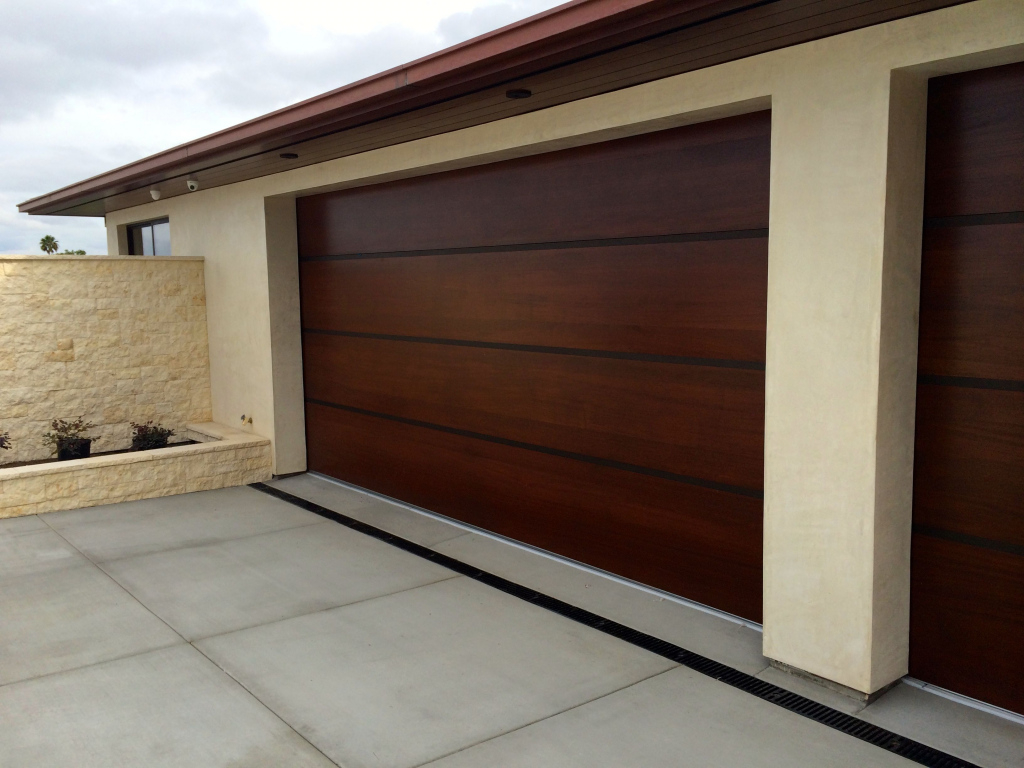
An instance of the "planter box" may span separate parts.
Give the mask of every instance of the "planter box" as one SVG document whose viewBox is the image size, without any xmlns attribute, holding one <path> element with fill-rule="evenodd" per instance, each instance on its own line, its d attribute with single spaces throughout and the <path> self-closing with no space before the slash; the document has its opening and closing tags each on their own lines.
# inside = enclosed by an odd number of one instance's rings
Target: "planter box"
<svg viewBox="0 0 1024 768">
<path fill-rule="evenodd" d="M 270 441 L 263 437 L 214 423 L 189 425 L 183 437 L 198 441 L 193 444 L 12 468 L 0 469 L 0 518 L 21 516 L 247 484 L 270 479 L 272 463 Z"/>
</svg>

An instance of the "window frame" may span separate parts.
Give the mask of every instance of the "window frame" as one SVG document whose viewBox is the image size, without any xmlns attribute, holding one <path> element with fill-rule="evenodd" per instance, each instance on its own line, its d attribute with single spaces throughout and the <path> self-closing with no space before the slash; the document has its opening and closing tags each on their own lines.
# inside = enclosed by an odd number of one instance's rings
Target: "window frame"
<svg viewBox="0 0 1024 768">
<path fill-rule="evenodd" d="M 126 225 L 127 247 L 128 255 L 135 256 L 148 256 L 144 253 L 145 245 L 142 253 L 137 253 L 135 249 L 135 243 L 134 236 L 136 232 L 149 228 L 154 252 L 151 256 L 167 256 L 171 255 L 170 253 L 164 254 L 156 254 L 156 242 L 153 228 L 157 225 L 168 224 L 168 246 L 170 241 L 169 225 L 170 223 L 168 216 L 158 218 L 137 222 Z"/>
</svg>

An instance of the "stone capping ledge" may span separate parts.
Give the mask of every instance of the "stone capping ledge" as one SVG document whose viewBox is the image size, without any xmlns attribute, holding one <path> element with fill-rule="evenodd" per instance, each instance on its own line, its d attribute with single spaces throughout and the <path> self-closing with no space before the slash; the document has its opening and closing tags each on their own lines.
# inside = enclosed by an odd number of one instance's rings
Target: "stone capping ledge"
<svg viewBox="0 0 1024 768">
<path fill-rule="evenodd" d="M 237 486 L 270 479 L 272 474 L 271 441 L 265 437 L 211 422 L 187 425 L 180 436 L 199 441 L 195 444 L 20 467 L 0 468 L 0 519 Z"/>
<path fill-rule="evenodd" d="M 26 255 L 0 255 L 0 262 L 9 261 L 205 261 L 204 256 L 150 256 L 116 255 L 101 254 L 97 255 L 51 254 L 30 254 Z"/>
<path fill-rule="evenodd" d="M 26 477 L 65 473 L 77 470 L 139 463 L 164 459 L 231 450 L 246 447 L 270 446 L 270 440 L 256 434 L 244 432 L 213 422 L 199 424 L 188 424 L 181 436 L 197 441 L 197 444 L 177 446 L 64 461 L 57 461 L 20 467 L 0 468 L 0 482 Z"/>
</svg>

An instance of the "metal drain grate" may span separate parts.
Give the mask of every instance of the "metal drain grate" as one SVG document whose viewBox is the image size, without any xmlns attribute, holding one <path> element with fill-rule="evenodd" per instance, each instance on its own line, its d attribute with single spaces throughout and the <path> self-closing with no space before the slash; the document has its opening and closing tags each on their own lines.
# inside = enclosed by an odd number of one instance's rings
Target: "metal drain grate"
<svg viewBox="0 0 1024 768">
<path fill-rule="evenodd" d="M 255 483 L 248 486 L 454 571 L 503 592 L 678 663 L 683 666 L 805 717 L 922 765 L 932 768 L 980 768 L 971 763 L 791 692 L 753 676 L 673 644 L 513 582 L 324 507 L 263 483 Z"/>
</svg>

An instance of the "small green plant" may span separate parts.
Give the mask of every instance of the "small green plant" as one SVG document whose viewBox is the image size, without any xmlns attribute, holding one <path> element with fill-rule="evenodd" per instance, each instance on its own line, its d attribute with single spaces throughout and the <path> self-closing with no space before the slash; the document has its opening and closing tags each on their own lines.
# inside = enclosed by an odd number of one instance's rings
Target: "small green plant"
<svg viewBox="0 0 1024 768">
<path fill-rule="evenodd" d="M 61 255 L 86 255 L 86 250 L 73 250 L 65 249 Z"/>
<path fill-rule="evenodd" d="M 5 450 L 9 450 L 12 448 L 12 444 L 8 431 L 3 431 L 5 432 L 0 432 L 0 449 Z"/>
<path fill-rule="evenodd" d="M 86 422 L 84 416 L 71 421 L 56 419 L 51 422 L 51 431 L 43 434 L 43 444 L 50 446 L 53 454 L 58 455 L 63 451 L 75 449 L 87 441 L 91 441 L 93 437 L 84 434 L 89 430 L 96 427 L 94 423 Z"/>
<path fill-rule="evenodd" d="M 40 247 L 43 252 L 47 254 L 55 254 L 59 247 L 59 243 L 52 235 L 47 235 L 40 239 Z"/>
<path fill-rule="evenodd" d="M 175 435 L 174 431 L 152 421 L 142 424 L 131 422 L 133 431 L 132 442 L 132 451 L 138 451 L 166 447 L 171 436 Z"/>
</svg>

